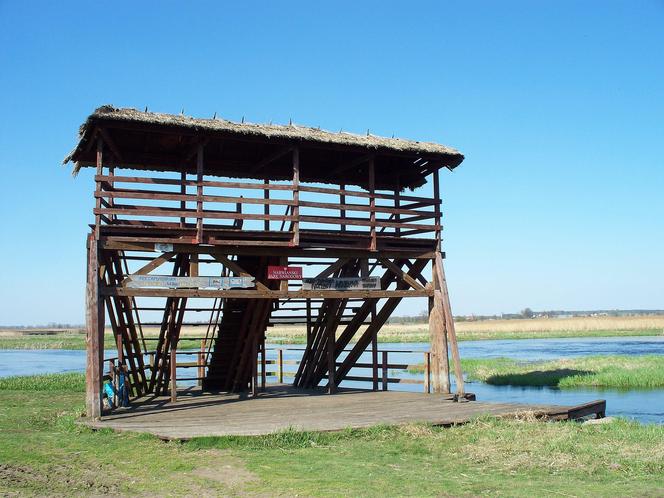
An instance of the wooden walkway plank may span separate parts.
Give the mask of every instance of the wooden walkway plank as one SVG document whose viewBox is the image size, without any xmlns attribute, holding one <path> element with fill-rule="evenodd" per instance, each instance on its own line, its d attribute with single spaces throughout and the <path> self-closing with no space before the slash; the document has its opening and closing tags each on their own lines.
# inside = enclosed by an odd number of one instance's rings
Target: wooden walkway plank
<svg viewBox="0 0 664 498">
<path fill-rule="evenodd" d="M 245 394 L 202 394 L 198 387 L 179 391 L 177 404 L 168 404 L 168 397 L 144 397 L 127 409 L 120 409 L 98 421 L 88 420 L 81 421 L 93 428 L 109 428 L 120 431 L 146 432 L 164 439 L 189 439 L 195 437 L 237 435 L 263 435 L 290 428 L 314 431 L 334 431 L 349 428 L 363 428 L 381 424 L 395 425 L 421 422 L 444 426 L 464 423 L 483 415 L 514 417 L 528 411 L 542 418 L 569 418 L 580 413 L 579 407 L 479 402 L 455 403 L 443 395 L 390 391 L 374 391 L 341 388 L 335 396 L 328 396 L 323 389 L 298 389 L 284 385 L 272 385 L 253 399 Z M 598 409 L 606 409 L 600 402 L 592 402 L 584 415 L 599 414 Z"/>
</svg>

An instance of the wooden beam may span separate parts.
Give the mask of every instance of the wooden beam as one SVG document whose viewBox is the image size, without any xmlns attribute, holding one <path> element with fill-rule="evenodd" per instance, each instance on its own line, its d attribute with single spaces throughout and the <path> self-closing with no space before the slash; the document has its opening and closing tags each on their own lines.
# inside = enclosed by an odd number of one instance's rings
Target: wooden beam
<svg viewBox="0 0 664 498">
<path fill-rule="evenodd" d="M 315 278 L 324 278 L 328 277 L 340 269 L 350 261 L 346 258 L 340 258 L 332 264 L 327 268 L 320 272 Z"/>
<path fill-rule="evenodd" d="M 381 263 L 389 270 L 395 274 L 398 278 L 410 285 L 413 289 L 418 290 L 424 290 L 424 286 L 422 286 L 419 282 L 409 275 L 387 258 L 378 258 Z"/>
<path fill-rule="evenodd" d="M 86 364 L 86 412 L 87 416 L 95 419 L 100 417 L 102 412 L 102 359 L 104 344 L 104 300 L 99 298 L 99 264 L 98 243 L 92 234 L 88 238 L 88 246 L 87 251 L 88 255 L 86 297 L 86 343 L 87 357 Z"/>
<path fill-rule="evenodd" d="M 132 274 L 133 275 L 145 275 L 149 273 L 163 264 L 171 260 L 176 253 L 174 252 L 165 252 L 148 263 Z"/>
<path fill-rule="evenodd" d="M 449 346 L 451 351 L 455 375 L 457 395 L 463 396 L 465 391 L 462 368 L 458 348 L 458 344 L 453 317 L 450 304 L 446 280 L 441 256 L 438 252 L 435 259 L 435 270 L 440 289 L 435 291 L 435 298 L 439 298 L 441 302 L 442 313 L 447 334 Z"/>
</svg>

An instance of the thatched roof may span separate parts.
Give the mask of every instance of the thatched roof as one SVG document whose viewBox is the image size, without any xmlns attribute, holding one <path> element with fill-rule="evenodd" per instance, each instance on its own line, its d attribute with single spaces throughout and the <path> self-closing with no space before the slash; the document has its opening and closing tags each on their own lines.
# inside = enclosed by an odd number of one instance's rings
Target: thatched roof
<svg viewBox="0 0 664 498">
<path fill-rule="evenodd" d="M 425 182 L 417 178 L 441 167 L 455 168 L 465 158 L 457 149 L 434 143 L 339 132 L 333 132 L 293 124 L 285 125 L 239 123 L 217 118 L 207 119 L 178 115 L 148 112 L 127 108 L 117 108 L 107 105 L 96 109 L 80 128 L 79 141 L 74 150 L 65 158 L 64 163 L 75 162 L 75 173 L 82 167 L 94 165 L 94 149 L 91 144 L 98 128 L 103 128 L 107 134 L 113 134 L 113 141 L 123 160 L 117 163 L 121 166 L 130 159 L 131 166 L 140 169 L 173 170 L 187 144 L 204 137 L 208 140 L 236 143 L 236 150 L 231 146 L 223 156 L 215 157 L 215 147 L 211 147 L 210 164 L 228 162 L 237 166 L 228 168 L 220 166 L 206 167 L 206 174 L 225 176 L 243 176 L 247 169 L 236 165 L 246 157 L 247 164 L 259 157 L 261 148 L 265 157 L 271 146 L 296 145 L 302 149 L 301 154 L 306 156 L 305 149 L 311 149 L 310 158 L 319 162 L 325 150 L 340 161 L 351 159 L 359 154 L 373 153 L 376 157 L 377 174 L 382 162 L 384 169 L 398 180 L 401 187 L 408 186 L 413 187 Z M 279 179 L 284 176 L 277 164 L 271 165 L 253 177 Z M 336 184 L 336 179 L 324 177 L 327 167 L 310 176 L 309 180 Z M 351 172 L 349 183 L 364 184 L 361 172 Z M 251 152 L 247 145 L 241 152 L 238 143 L 252 144 Z M 162 137 L 178 137 L 177 144 Z M 138 153 L 137 143 L 142 141 L 142 155 Z M 307 168 L 302 164 L 303 178 Z M 352 178 L 355 173 L 359 174 L 357 181 Z"/>
</svg>

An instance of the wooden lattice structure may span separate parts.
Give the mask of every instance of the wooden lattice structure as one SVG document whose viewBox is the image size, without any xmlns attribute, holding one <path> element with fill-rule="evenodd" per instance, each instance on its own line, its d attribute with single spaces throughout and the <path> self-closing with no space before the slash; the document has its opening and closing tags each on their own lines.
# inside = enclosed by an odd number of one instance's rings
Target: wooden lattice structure
<svg viewBox="0 0 664 498">
<path fill-rule="evenodd" d="M 443 265 L 439 169 L 457 167 L 464 158 L 457 150 L 436 144 L 323 131 L 299 126 L 256 125 L 106 107 L 98 108 L 81 127 L 79 143 L 64 162 L 74 162 L 76 173 L 83 167 L 96 167 L 94 221 L 88 238 L 87 319 L 87 413 L 100 417 L 105 324 L 111 324 L 118 352 L 117 364 L 127 372 L 132 397 L 174 392 L 175 356 L 182 326 L 190 321 L 207 322 L 208 349 L 198 370 L 204 391 L 255 391 L 259 356 L 265 357 L 266 328 L 276 323 L 303 324 L 307 330 L 307 341 L 293 385 L 305 389 L 323 385 L 332 393 L 346 379 L 364 351 L 371 351 L 375 379 L 378 362 L 376 346 L 378 333 L 403 298 L 428 297 L 432 382 L 435 392 L 450 392 L 448 351 L 452 357 L 457 389 L 463 395 L 463 384 Z M 312 281 L 267 279 L 267 267 L 299 266 Z M 407 190 L 423 186 L 430 176 L 433 181 L 433 196 L 415 196 Z M 159 327 L 158 339 L 148 344 L 141 330 L 150 323 Z M 338 288 L 338 282 L 349 282 L 350 288 Z"/>
</svg>

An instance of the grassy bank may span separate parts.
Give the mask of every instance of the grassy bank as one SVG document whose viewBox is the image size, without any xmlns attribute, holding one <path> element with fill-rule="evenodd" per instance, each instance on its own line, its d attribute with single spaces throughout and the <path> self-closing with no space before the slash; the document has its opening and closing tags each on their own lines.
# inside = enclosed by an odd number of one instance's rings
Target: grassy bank
<svg viewBox="0 0 664 498">
<path fill-rule="evenodd" d="M 633 336 L 643 336 L 664 335 L 664 316 L 636 316 L 634 317 L 583 317 L 562 319 L 502 320 L 465 321 L 456 323 L 457 334 L 460 340 L 560 338 Z M 0 349 L 85 349 L 85 336 L 83 331 L 57 331 L 49 330 L 40 335 L 40 331 L 2 330 L 0 334 Z M 405 324 L 391 323 L 381 329 L 379 336 L 380 342 L 429 342 L 428 324 Z M 303 344 L 306 340 L 306 328 L 299 326 L 277 326 L 268 329 L 268 342 L 280 344 Z M 201 327 L 185 326 L 182 331 L 181 348 L 200 348 L 200 341 L 186 338 L 205 336 L 206 326 Z M 155 338 L 158 334 L 157 327 L 144 327 L 145 338 Z M 107 332 L 105 340 L 106 345 L 113 345 L 114 341 L 111 334 Z M 155 341 L 147 339 L 148 348 L 155 348 Z"/>
<path fill-rule="evenodd" d="M 632 356 L 615 356 L 592 356 L 541 362 L 519 362 L 508 358 L 490 359 L 471 359 L 463 360 L 463 367 L 469 379 L 496 385 L 578 387 L 600 387 L 624 389 L 637 388 L 664 388 L 664 355 Z"/>
<path fill-rule="evenodd" d="M 151 436 L 90 431 L 73 423 L 83 410 L 82 376 L 70 376 L 5 380 L 0 385 L 0 494 L 77 495 L 219 495 L 386 496 L 410 495 L 425 496 L 534 496 L 661 495 L 664 491 L 664 427 L 619 421 L 603 425 L 481 419 L 464 426 L 442 429 L 425 426 L 383 427 L 334 433 L 302 433 L 291 431 L 263 437 L 199 438 L 186 443 L 162 442 Z"/>
<path fill-rule="evenodd" d="M 624 356 L 618 354 L 608 356 L 591 356 L 535 362 L 520 361 L 507 358 L 479 359 L 462 359 L 462 368 L 468 381 L 479 381 L 495 385 L 530 386 L 545 386 L 566 388 L 593 387 L 625 389 L 651 389 L 664 388 L 664 355 Z M 409 373 L 423 373 L 424 369 L 422 364 L 409 369 Z"/>
</svg>

